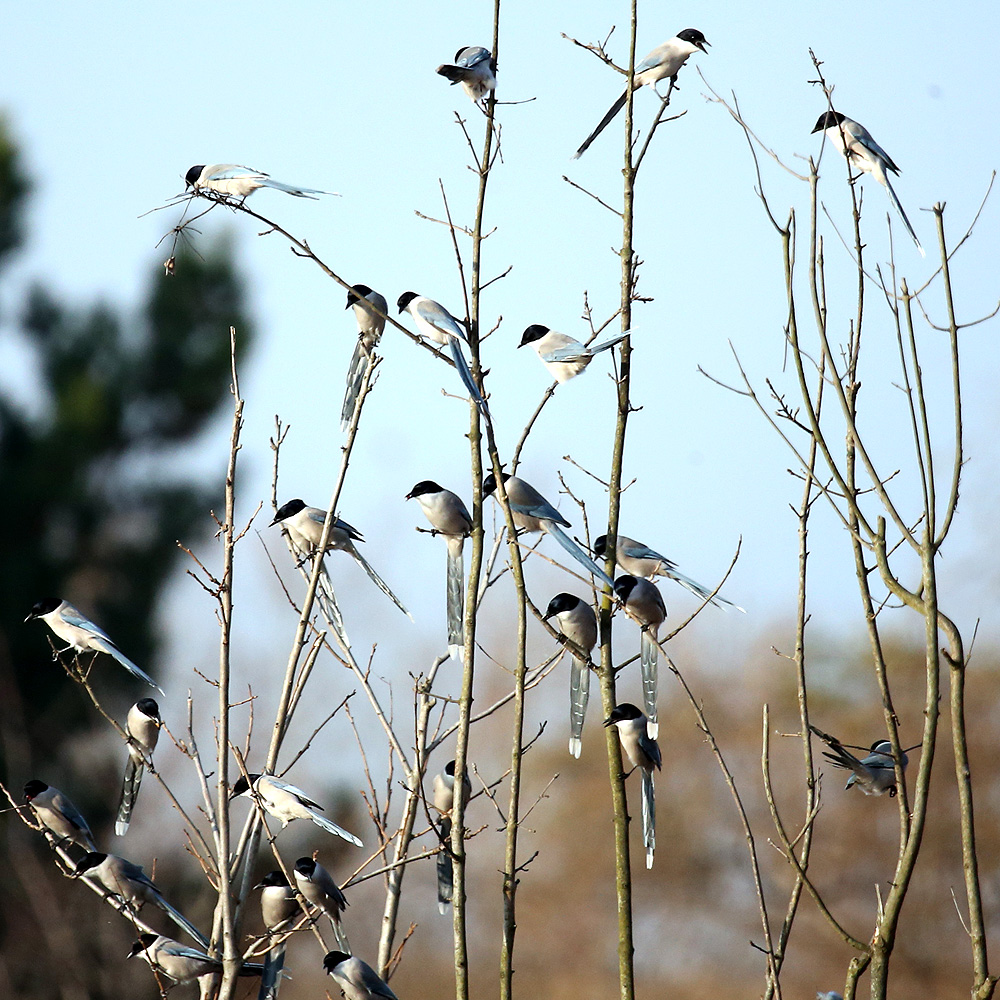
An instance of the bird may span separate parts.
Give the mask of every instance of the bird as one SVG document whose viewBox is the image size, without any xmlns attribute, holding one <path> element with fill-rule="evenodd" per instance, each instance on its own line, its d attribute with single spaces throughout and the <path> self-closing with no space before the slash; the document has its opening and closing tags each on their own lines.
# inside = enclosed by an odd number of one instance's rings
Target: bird
<svg viewBox="0 0 1000 1000">
<path fill-rule="evenodd" d="M 193 165 L 185 174 L 185 187 L 191 189 L 192 194 L 200 194 L 206 191 L 225 196 L 243 199 L 262 187 L 266 187 L 281 191 L 293 196 L 316 200 L 315 195 L 337 195 L 332 192 L 286 184 L 273 179 L 267 174 L 248 167 L 235 164 Z"/>
<path fill-rule="evenodd" d="M 69 798 L 59 790 L 38 779 L 32 779 L 25 783 L 23 790 L 24 800 L 31 808 L 38 821 L 58 838 L 57 843 L 67 841 L 76 844 L 89 852 L 97 851 L 92 833 L 85 819 Z"/>
<path fill-rule="evenodd" d="M 474 102 L 485 98 L 487 94 L 495 90 L 497 83 L 496 77 L 497 65 L 489 49 L 481 46 L 468 46 L 459 49 L 454 56 L 454 64 L 443 64 L 437 67 L 436 73 L 448 79 L 452 85 L 461 83 L 464 91 Z"/>
<path fill-rule="evenodd" d="M 294 546 L 306 556 L 314 554 L 320 544 L 327 512 L 321 509 L 308 506 L 300 499 L 296 498 L 284 503 L 276 512 L 270 526 L 281 524 L 288 532 Z M 359 531 L 338 517 L 333 517 L 326 551 L 344 551 L 352 557 L 381 591 L 405 614 L 412 620 L 412 616 L 354 545 L 354 541 L 365 541 Z"/>
<path fill-rule="evenodd" d="M 346 1000 L 399 1000 L 391 989 L 369 965 L 362 960 L 341 951 L 331 951 L 324 958 L 324 970 L 336 981 Z"/>
<path fill-rule="evenodd" d="M 559 526 L 570 527 L 570 523 L 536 490 L 524 480 L 506 473 L 501 473 L 515 527 L 526 532 L 544 532 L 552 536 L 589 573 L 595 576 L 606 586 L 613 587 L 615 582 L 582 551 L 578 545 Z M 483 496 L 494 494 L 497 485 L 494 473 L 489 473 L 483 481 Z"/>
<path fill-rule="evenodd" d="M 588 661 L 581 654 L 589 654 L 596 644 L 598 636 L 596 615 L 591 605 L 577 596 L 563 592 L 550 599 L 543 620 L 555 618 L 562 634 L 574 644 L 568 648 L 572 659 L 570 679 L 570 728 L 569 751 L 574 758 L 579 758 L 582 751 L 582 735 L 589 697 L 590 673 Z"/>
<path fill-rule="evenodd" d="M 116 819 L 115 830 L 117 836 L 124 836 L 128 829 L 134 805 L 138 795 L 145 765 L 150 758 L 158 740 L 161 720 L 157 703 L 153 698 L 142 698 L 129 709 L 126 722 L 126 730 L 129 736 L 128 753 Z"/>
<path fill-rule="evenodd" d="M 839 992 L 833 991 L 821 992 L 817 990 L 816 996 L 817 1000 L 843 1000 L 842 996 Z"/>
<path fill-rule="evenodd" d="M 302 911 L 295 891 L 282 871 L 275 870 L 268 873 L 255 888 L 261 889 L 260 903 L 263 923 L 271 936 L 288 929 L 293 918 Z M 274 940 L 265 958 L 259 1000 L 276 1000 L 286 950 L 286 939 Z"/>
<path fill-rule="evenodd" d="M 865 127 L 838 111 L 828 110 L 820 115 L 812 132 L 823 132 L 836 149 L 847 159 L 849 164 L 862 172 L 870 173 L 885 189 L 889 198 L 922 257 L 927 256 L 889 180 L 888 173 L 900 174 L 899 168 L 871 135 Z"/>
<path fill-rule="evenodd" d="M 642 821 L 644 845 L 646 849 L 646 869 L 652 868 L 655 846 L 655 805 L 653 771 L 661 769 L 661 753 L 656 739 L 648 736 L 646 716 L 632 703 L 623 703 L 616 706 L 604 723 L 605 727 L 616 725 L 621 745 L 634 769 L 639 767 L 642 777 Z"/>
<path fill-rule="evenodd" d="M 282 830 L 294 819 L 308 819 L 325 831 L 340 837 L 360 847 L 364 846 L 361 840 L 341 827 L 315 812 L 324 809 L 298 787 L 287 783 L 272 775 L 253 773 L 239 778 L 231 788 L 230 800 L 242 796 L 259 799 L 261 805 L 267 813 L 282 822 Z"/>
<path fill-rule="evenodd" d="M 57 651 L 56 655 L 72 650 L 79 652 L 89 651 L 106 653 L 111 656 L 132 675 L 164 694 L 163 690 L 143 671 L 120 651 L 104 630 L 88 619 L 76 608 L 67 601 L 52 597 L 37 601 L 24 621 L 40 619 L 46 623 L 54 634 L 68 644 L 64 649 Z"/>
<path fill-rule="evenodd" d="M 888 792 L 891 798 L 897 795 L 896 770 L 891 743 L 886 740 L 877 740 L 872 743 L 869 754 L 860 759 L 851 754 L 839 740 L 810 724 L 810 730 L 830 747 L 830 751 L 824 751 L 823 756 L 835 766 L 852 771 L 845 787 L 845 791 L 856 785 L 867 795 L 879 796 Z M 901 751 L 900 770 L 904 774 L 908 763 L 907 751 Z M 920 744 L 906 749 L 913 750 Z"/>
<path fill-rule="evenodd" d="M 437 302 L 408 290 L 397 299 L 399 314 L 408 311 L 413 318 L 420 333 L 434 343 L 448 347 L 457 370 L 468 392 L 484 416 L 489 416 L 488 407 L 477 386 L 462 351 L 461 343 L 469 341 L 458 320 Z"/>
<path fill-rule="evenodd" d="M 473 525 L 472 518 L 460 496 L 430 480 L 424 480 L 415 484 L 406 496 L 405 500 L 416 499 L 435 533 L 444 535 L 447 545 L 446 596 L 446 615 L 449 656 L 461 663 L 464 646 L 464 621 L 465 585 L 463 551 L 465 538 L 470 535 Z"/>
<path fill-rule="evenodd" d="M 166 936 L 147 932 L 139 935 L 126 958 L 140 956 L 156 971 L 181 984 L 190 982 L 197 978 L 221 972 L 223 965 L 222 961 L 211 957 L 199 950 L 186 946 Z M 244 963 L 238 974 L 242 976 L 254 976 L 262 974 L 262 965 L 255 963 Z"/>
<path fill-rule="evenodd" d="M 745 613 L 745 610 L 732 602 L 713 593 L 714 589 L 701 584 L 679 572 L 675 563 L 642 543 L 626 536 L 619 534 L 616 539 L 616 565 L 627 574 L 652 581 L 657 576 L 664 576 L 679 584 L 700 599 L 716 606 L 728 606 Z M 601 535 L 594 540 L 593 547 L 594 554 L 599 558 L 607 558 L 607 535 Z"/>
<path fill-rule="evenodd" d="M 349 904 L 344 894 L 326 869 L 312 857 L 301 857 L 296 862 L 294 869 L 294 876 L 299 890 L 307 901 L 329 917 L 338 947 L 350 953 L 350 946 L 343 928 L 341 915 Z"/>
<path fill-rule="evenodd" d="M 554 331 L 544 325 L 534 324 L 527 327 L 524 331 L 518 348 L 530 344 L 555 380 L 559 383 L 563 383 L 584 371 L 595 355 L 615 346 L 631 334 L 631 330 L 622 332 L 609 339 L 598 344 L 588 346 L 565 334 Z"/>
<path fill-rule="evenodd" d="M 156 886 L 145 873 L 142 867 L 119 856 L 100 852 L 90 852 L 77 863 L 72 877 L 84 877 L 97 880 L 110 894 L 120 896 L 136 914 L 140 911 L 144 903 L 151 903 L 161 909 L 164 913 L 203 947 L 209 947 L 208 939 L 185 917 L 166 901 Z"/>
<path fill-rule="evenodd" d="M 656 84 L 667 77 L 675 85 L 677 74 L 690 55 L 699 50 L 705 52 L 705 46 L 711 45 L 700 30 L 690 28 L 679 31 L 676 36 L 652 50 L 635 68 L 633 75 L 633 91 L 644 85 L 651 86 L 660 97 Z M 577 150 L 573 158 L 579 158 L 625 105 L 628 93 L 628 86 L 611 107 L 599 124 Z"/>
<path fill-rule="evenodd" d="M 359 338 L 354 350 L 347 375 L 345 395 L 342 407 L 341 422 L 342 430 L 346 430 L 352 419 L 368 362 L 383 333 L 389 306 L 384 296 L 364 284 L 355 284 L 348 291 L 346 308 L 352 307 L 357 321 Z"/>
<path fill-rule="evenodd" d="M 433 805 L 442 816 L 440 830 L 441 848 L 437 855 L 437 874 L 438 906 L 440 914 L 445 914 L 453 897 L 453 868 L 450 841 L 452 826 L 452 812 L 454 808 L 454 794 L 456 761 L 451 759 L 440 773 L 435 776 L 433 784 Z M 471 782 L 467 770 L 463 777 L 462 787 L 464 791 L 463 800 L 467 800 L 471 793 Z"/>
<path fill-rule="evenodd" d="M 615 581 L 614 590 L 624 604 L 625 612 L 640 624 L 642 630 L 640 636 L 640 660 L 644 705 L 648 719 L 650 738 L 655 740 L 658 735 L 657 708 L 658 664 L 658 629 L 667 616 L 665 604 L 657 587 L 650 581 L 625 574 Z"/>
</svg>

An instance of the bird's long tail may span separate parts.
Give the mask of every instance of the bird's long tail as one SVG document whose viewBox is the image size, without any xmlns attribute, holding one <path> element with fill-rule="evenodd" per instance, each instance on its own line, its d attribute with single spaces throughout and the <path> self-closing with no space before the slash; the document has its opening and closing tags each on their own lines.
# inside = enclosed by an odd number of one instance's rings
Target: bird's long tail
<svg viewBox="0 0 1000 1000">
<path fill-rule="evenodd" d="M 341 645 L 346 652 L 351 646 L 337 601 L 331 580 L 324 565 L 321 569 L 316 594 L 323 615 L 333 629 Z"/>
<path fill-rule="evenodd" d="M 598 344 L 589 346 L 588 349 L 591 355 L 595 355 L 613 347 L 632 334 L 632 330 L 630 329 L 616 335 L 609 339 Z"/>
<path fill-rule="evenodd" d="M 376 586 L 408 617 L 413 620 L 412 616 L 401 602 L 356 548 L 352 544 L 350 551 L 354 558 Z"/>
<path fill-rule="evenodd" d="M 115 831 L 117 836 L 124 836 L 128 829 L 132 812 L 138 795 L 143 774 L 144 766 L 141 759 L 137 761 L 130 753 L 126 763 L 116 818 Z"/>
<path fill-rule="evenodd" d="M 436 69 L 436 73 L 448 79 L 452 85 L 458 84 L 474 77 L 474 74 L 468 68 L 450 64 L 443 64 Z"/>
<path fill-rule="evenodd" d="M 304 188 L 288 184 L 269 178 L 262 178 L 260 181 L 261 185 L 284 192 L 296 197 L 309 198 L 316 201 L 315 195 L 323 195 L 340 196 L 336 193 L 317 189 Z"/>
<path fill-rule="evenodd" d="M 652 771 L 642 770 L 642 815 L 643 839 L 646 850 L 646 866 L 648 870 L 652 867 L 655 847 L 655 810 L 654 781 Z"/>
<path fill-rule="evenodd" d="M 711 604 L 718 607 L 731 607 L 745 614 L 745 609 L 726 599 L 716 594 L 712 596 L 715 588 L 707 587 L 688 577 L 671 567 L 661 564 L 660 572 L 664 576 L 674 581 L 702 600 L 707 600 Z"/>
<path fill-rule="evenodd" d="M 258 1000 L 276 1000 L 281 980 L 281 974 L 284 964 L 286 948 L 286 942 L 282 941 L 273 946 L 268 952 L 265 958 Z"/>
<path fill-rule="evenodd" d="M 204 949 L 209 949 L 209 941 L 192 923 L 162 897 L 157 893 L 152 897 L 158 907 L 165 912 L 175 924 L 183 930 Z"/>
<path fill-rule="evenodd" d="M 346 386 L 341 415 L 341 430 L 345 431 L 352 420 L 366 369 L 371 358 L 371 354 L 374 344 L 369 347 L 364 338 L 359 338 L 353 353 L 346 379 Z"/>
<path fill-rule="evenodd" d="M 580 759 L 582 748 L 582 735 L 589 698 L 590 672 L 587 662 L 574 656 L 571 659 L 570 686 L 570 728 L 569 751 L 573 757 Z"/>
<path fill-rule="evenodd" d="M 158 686 L 154 680 L 122 653 L 117 648 L 114 644 L 109 641 L 101 644 L 102 650 L 110 655 L 131 674 L 151 686 L 165 695 L 163 689 Z"/>
<path fill-rule="evenodd" d="M 597 137 L 611 121 L 615 118 L 626 102 L 628 93 L 627 87 L 611 107 L 594 130 L 581 145 L 572 158 L 578 159 L 590 146 Z"/>
<path fill-rule="evenodd" d="M 441 822 L 441 849 L 436 856 L 438 909 L 441 914 L 446 914 L 453 898 L 453 867 L 449 844 L 452 824 L 450 817 L 444 816 Z"/>
<path fill-rule="evenodd" d="M 340 919 L 329 914 L 335 939 L 339 950 L 349 955 L 352 954 L 349 942 Z"/>
<path fill-rule="evenodd" d="M 641 653 L 641 674 L 645 713 L 647 717 L 647 735 L 654 740 L 658 738 L 657 703 L 658 671 L 658 650 L 656 642 L 656 635 L 647 628 L 642 630 L 640 639 Z"/>
<path fill-rule="evenodd" d="M 467 362 L 462 352 L 459 340 L 453 336 L 449 336 L 449 349 L 459 374 L 467 390 L 481 412 L 485 416 L 489 417 L 489 410 L 476 385 Z"/>
<path fill-rule="evenodd" d="M 362 841 L 355 836 L 331 821 L 311 811 L 310 812 L 310 819 L 319 827 L 327 832 L 340 837 L 359 847 L 363 847 Z"/>
<path fill-rule="evenodd" d="M 565 534 L 560 527 L 551 521 L 544 521 L 544 530 L 559 542 L 566 551 L 591 574 L 597 577 L 601 582 L 609 587 L 614 588 L 614 582 L 593 560 L 589 558 L 569 536 Z"/>
<path fill-rule="evenodd" d="M 891 184 L 887 175 L 883 174 L 884 178 L 884 184 L 888 195 L 900 218 L 922 257 L 927 256 L 918 239 L 912 226 Z"/>
<path fill-rule="evenodd" d="M 455 660 L 461 663 L 464 647 L 464 616 L 465 588 L 463 551 L 464 545 L 464 537 L 451 535 L 447 537 L 446 613 L 447 619 L 448 653 Z"/>
</svg>

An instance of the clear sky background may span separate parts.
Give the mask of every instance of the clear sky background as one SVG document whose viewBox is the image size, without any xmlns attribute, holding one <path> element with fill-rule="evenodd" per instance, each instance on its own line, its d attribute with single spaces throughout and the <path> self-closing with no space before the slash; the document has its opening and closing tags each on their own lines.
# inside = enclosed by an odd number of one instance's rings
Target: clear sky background
<svg viewBox="0 0 1000 1000">
<path fill-rule="evenodd" d="M 760 389 L 766 377 L 792 389 L 783 372 L 785 303 L 778 241 L 754 194 L 755 178 L 743 135 L 720 106 L 706 102 L 698 68 L 720 93 L 736 92 L 746 117 L 766 144 L 799 170 L 821 145 L 809 132 L 825 105 L 807 51 L 814 47 L 842 110 L 864 123 L 904 170 L 895 187 L 929 253 L 921 260 L 893 215 L 897 267 L 917 287 L 931 274 L 936 256 L 931 205 L 944 200 L 952 240 L 971 223 L 998 162 L 996 44 L 1000 18 L 993 3 L 844 5 L 764 2 L 752 5 L 642 5 L 639 55 L 686 26 L 700 27 L 712 45 L 685 66 L 673 107 L 688 114 L 659 133 L 639 179 L 636 248 L 643 261 L 640 291 L 655 301 L 634 311 L 636 413 L 630 424 L 622 530 L 662 551 L 703 583 L 718 580 L 743 537 L 742 555 L 724 591 L 749 614 L 705 613 L 690 639 L 728 672 L 784 640 L 794 607 L 797 481 L 786 473 L 794 459 L 748 402 L 698 375 L 697 366 L 734 382 L 734 349 Z M 8 321 L 27 283 L 36 277 L 70 301 L 141 303 L 159 239 L 179 216 L 175 209 L 139 217 L 181 189 L 184 172 L 194 163 L 238 162 L 344 197 L 311 202 L 260 191 L 253 206 L 305 239 L 335 271 L 381 290 L 391 302 L 410 288 L 461 312 L 460 286 L 447 230 L 414 214 L 443 215 L 437 180 L 444 182 L 456 222 L 471 223 L 475 180 L 455 111 L 465 116 L 479 147 L 483 120 L 461 91 L 433 73 L 460 45 L 490 43 L 492 5 L 459 3 L 145 4 L 93 3 L 50 10 L 5 3 L 0 95 L 33 180 L 28 246 L 0 294 L 1 319 Z M 484 296 L 484 327 L 504 318 L 484 349 L 500 446 L 506 457 L 549 381 L 533 352 L 514 350 L 526 325 L 536 322 L 579 335 L 584 292 L 601 319 L 619 303 L 618 219 L 560 179 L 564 174 L 615 204 L 620 199 L 621 124 L 612 125 L 579 162 L 569 157 L 620 90 L 620 78 L 559 34 L 595 42 L 618 24 L 608 48 L 621 62 L 628 52 L 626 3 L 508 3 L 503 8 L 499 57 L 500 98 L 525 103 L 501 108 L 503 157 L 490 182 L 485 277 L 513 269 Z M 416 481 L 430 477 L 469 498 L 466 404 L 440 394 L 459 388 L 454 372 L 390 331 L 376 391 L 367 407 L 340 513 L 368 538 L 365 552 L 418 620 L 410 625 L 346 559 L 332 565 L 358 651 L 377 641 L 387 676 L 423 669 L 443 643 L 444 544 L 412 531 L 424 518 L 402 499 Z M 240 511 L 244 518 L 269 497 L 274 414 L 291 424 L 278 498 L 326 504 L 340 457 L 339 407 L 356 328 L 340 287 L 246 219 L 217 210 L 204 223 L 205 239 L 226 230 L 237 245 L 261 337 L 241 383 L 247 401 Z M 997 326 L 993 322 L 963 332 L 968 456 L 959 522 L 942 559 L 946 607 L 967 631 L 982 616 L 987 637 L 997 636 Z M 557 469 L 588 502 L 595 535 L 601 529 L 605 498 L 563 455 L 606 477 L 613 426 L 613 391 L 607 354 L 550 402 L 524 454 L 523 476 L 580 522 L 558 491 Z M 243 543 L 237 574 L 237 652 L 253 670 L 282 670 L 294 625 L 256 537 Z M 862 411 L 885 473 L 911 461 L 889 317 L 870 286 Z M 818 507 L 812 610 L 820 629 L 857 632 L 861 626 L 847 541 L 834 518 Z M 184 687 L 190 666 L 214 659 L 215 617 L 198 587 L 179 574 L 162 614 L 167 659 Z M 995 194 L 954 266 L 961 319 L 975 319 L 995 306 L 1000 212 Z M 826 219 L 835 339 L 845 339 L 856 278 Z M 794 205 L 805 233 L 808 187 L 765 160 L 764 184 L 779 219 Z M 0 354 L 2 387 L 32 405 L 31 362 L 4 325 Z M 888 261 L 885 193 L 864 180 L 869 264 Z M 821 197 L 843 232 L 850 226 L 843 161 L 827 151 Z M 221 474 L 228 443 L 227 413 L 200 447 L 196 467 Z M 529 588 L 539 604 L 567 585 L 567 578 L 537 562 L 529 567 Z M 947 387 L 941 334 L 924 329 L 928 381 Z M 256 523 L 293 586 L 298 586 L 277 530 Z M 686 594 L 669 584 L 663 589 L 672 614 L 694 606 Z M 648 123 L 657 102 L 648 90 L 636 96 L 637 122 Z M 944 318 L 936 288 L 925 301 L 936 322 Z M 934 392 L 937 417 L 947 417 L 947 395 Z M 636 644 L 635 628 L 625 623 L 618 642 Z"/>
</svg>

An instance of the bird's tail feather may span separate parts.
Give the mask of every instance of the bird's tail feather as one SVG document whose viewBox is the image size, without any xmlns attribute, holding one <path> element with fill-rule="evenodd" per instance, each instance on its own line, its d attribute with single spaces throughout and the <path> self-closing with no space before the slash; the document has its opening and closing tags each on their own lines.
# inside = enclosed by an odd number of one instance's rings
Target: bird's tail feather
<svg viewBox="0 0 1000 1000">
<path fill-rule="evenodd" d="M 352 546 L 350 550 L 354 558 L 376 586 L 412 621 L 413 619 L 410 613 L 366 560 L 357 549 Z"/>
<path fill-rule="evenodd" d="M 446 609 L 447 623 L 448 649 L 450 657 L 461 663 L 464 644 L 464 607 L 465 599 L 464 560 L 463 556 L 464 540 L 461 536 L 448 536 L 447 541 Z"/>
<path fill-rule="evenodd" d="M 137 678 L 143 681 L 160 692 L 165 695 L 163 689 L 159 687 L 154 680 L 123 654 L 112 643 L 108 642 L 103 645 L 104 650 L 108 653 L 122 666 L 130 673 Z"/>
<path fill-rule="evenodd" d="M 597 577 L 604 584 L 612 588 L 614 587 L 614 582 L 593 560 L 589 558 L 561 528 L 552 521 L 544 521 L 544 530 L 557 540 L 561 546 L 591 574 Z"/>
<path fill-rule="evenodd" d="M 707 600 L 711 604 L 718 607 L 728 606 L 745 614 L 745 609 L 726 599 L 716 594 L 712 596 L 715 589 L 703 585 L 679 572 L 675 569 L 664 564 L 660 567 L 663 575 L 677 583 L 702 600 Z"/>
<path fill-rule="evenodd" d="M 284 963 L 287 942 L 283 941 L 271 947 L 265 958 L 258 1000 L 276 1000 L 281 979 L 281 973 Z"/>
<path fill-rule="evenodd" d="M 647 717 L 647 735 L 654 740 L 658 738 L 657 703 L 658 671 L 658 651 L 655 635 L 644 629 L 641 633 L 640 643 L 641 649 L 641 675 L 645 713 Z"/>
<path fill-rule="evenodd" d="M 448 843 L 452 826 L 450 817 L 444 816 L 441 823 L 441 836 L 442 848 L 437 855 L 437 886 L 438 908 L 441 915 L 446 914 L 453 898 L 453 865 Z"/>
<path fill-rule="evenodd" d="M 473 75 L 467 68 L 451 64 L 443 64 L 436 69 L 436 73 L 446 78 L 454 85 L 462 82 Z"/>
<path fill-rule="evenodd" d="M 339 950 L 349 955 L 352 954 L 349 942 L 341 921 L 331 915 L 330 919 L 335 939 Z"/>
<path fill-rule="evenodd" d="M 570 685 L 570 731 L 569 750 L 572 756 L 579 759 L 582 751 L 582 735 L 589 698 L 590 674 L 588 663 L 573 656 L 571 662 Z"/>
<path fill-rule="evenodd" d="M 364 339 L 359 339 L 353 353 L 346 379 L 346 387 L 341 416 L 341 430 L 346 430 L 352 420 L 363 380 L 366 368 L 371 356 L 371 352 L 365 343 Z"/>
<path fill-rule="evenodd" d="M 192 939 L 196 941 L 205 949 L 209 949 L 209 941 L 193 924 L 160 895 L 156 894 L 153 898 L 158 906 L 165 912 L 175 924 L 186 932 Z"/>
<path fill-rule="evenodd" d="M 922 257 L 927 256 L 919 241 L 911 224 L 907 217 L 899 200 L 889 180 L 888 176 L 884 176 L 884 182 L 886 190 L 891 201 L 918 250 Z"/>
<path fill-rule="evenodd" d="M 654 781 L 652 773 L 642 770 L 642 816 L 643 840 L 646 851 L 646 869 L 652 868 L 655 845 L 655 810 Z"/>
<path fill-rule="evenodd" d="M 363 847 L 362 841 L 358 838 L 331 821 L 315 813 L 310 812 L 310 817 L 315 824 L 327 832 L 340 837 L 354 844 L 359 847 Z"/>
<path fill-rule="evenodd" d="M 139 791 L 144 768 L 142 762 L 137 760 L 130 754 L 126 763 L 118 808 L 116 818 L 115 831 L 117 836 L 124 836 L 128 830 L 130 819 Z"/>
<path fill-rule="evenodd" d="M 628 93 L 627 87 L 611 107 L 594 130 L 581 145 L 573 156 L 574 159 L 579 158 L 590 146 L 597 137 L 611 121 L 615 118 L 626 102 Z"/>
<path fill-rule="evenodd" d="M 489 416 L 489 410 L 476 385 L 470 369 L 461 349 L 459 341 L 453 335 L 449 340 L 449 348 L 459 374 L 468 392 L 484 416 Z"/>
<path fill-rule="evenodd" d="M 613 336 L 614 337 L 595 345 L 590 345 L 588 349 L 591 355 L 595 355 L 613 347 L 632 334 L 632 330 L 630 329 Z"/>
<path fill-rule="evenodd" d="M 261 179 L 262 186 L 269 187 L 289 194 L 293 196 L 307 198 L 314 200 L 316 195 L 325 195 L 340 196 L 336 193 L 317 189 L 303 188 L 278 181 L 271 178 Z"/>
<path fill-rule="evenodd" d="M 336 600 L 332 582 L 324 566 L 321 570 L 316 594 L 322 613 L 333 629 L 341 645 L 347 651 L 350 647 L 350 643 L 339 607 Z"/>
</svg>

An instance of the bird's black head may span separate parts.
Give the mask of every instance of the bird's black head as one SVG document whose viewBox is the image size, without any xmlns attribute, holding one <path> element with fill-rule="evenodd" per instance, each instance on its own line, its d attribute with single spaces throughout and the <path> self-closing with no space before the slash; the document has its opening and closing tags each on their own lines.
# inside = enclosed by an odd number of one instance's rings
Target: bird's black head
<svg viewBox="0 0 1000 1000">
<path fill-rule="evenodd" d="M 229 796 L 230 800 L 249 792 L 252 783 L 256 781 L 261 775 L 252 773 L 245 776 L 241 775 L 232 787 Z"/>
<path fill-rule="evenodd" d="M 624 575 L 617 578 L 614 585 L 614 592 L 618 595 L 622 602 L 627 602 L 630 594 L 638 582 L 634 576 Z"/>
<path fill-rule="evenodd" d="M 296 872 L 308 879 L 312 877 L 315 871 L 316 865 L 316 861 L 310 857 L 301 857 L 296 862 L 294 867 Z"/>
<path fill-rule="evenodd" d="M 828 128 L 838 126 L 845 120 L 845 116 L 841 112 L 829 110 L 820 115 L 811 133 L 822 131 Z"/>
<path fill-rule="evenodd" d="M 23 787 L 23 793 L 25 802 L 29 802 L 35 797 L 48 789 L 49 785 L 37 779 L 32 779 L 25 783 Z"/>
<path fill-rule="evenodd" d="M 30 612 L 24 620 L 26 622 L 36 618 L 39 618 L 56 610 L 62 602 L 60 598 L 48 597 L 39 601 L 32 607 Z"/>
<path fill-rule="evenodd" d="M 519 348 L 539 340 L 545 336 L 551 329 L 547 327 L 539 324 L 534 324 L 527 327 L 523 332 L 521 340 L 517 348 Z"/>
<path fill-rule="evenodd" d="M 372 293 L 373 289 L 364 284 L 354 284 L 347 293 L 347 302 L 345 308 L 349 308 L 356 303 L 367 296 Z"/>
<path fill-rule="evenodd" d="M 457 64 L 460 60 L 463 54 L 469 49 L 475 47 L 469 46 L 464 46 L 457 50 L 453 61 Z"/>
<path fill-rule="evenodd" d="M 79 877 L 98 866 L 105 861 L 108 855 L 102 852 L 89 852 L 77 863 L 73 873 L 73 877 Z"/>
<path fill-rule="evenodd" d="M 289 883 L 283 872 L 279 870 L 275 870 L 268 873 L 255 888 L 274 887 L 289 887 Z"/>
<path fill-rule="evenodd" d="M 407 291 L 400 295 L 397 301 L 398 310 L 401 314 L 405 310 L 412 300 L 418 297 L 417 293 L 411 291 Z"/>
<path fill-rule="evenodd" d="M 297 514 L 307 506 L 301 499 L 296 498 L 289 501 L 278 508 L 272 521 L 269 526 L 273 526 L 284 520 Z"/>
<path fill-rule="evenodd" d="M 629 721 L 641 718 L 643 714 L 638 707 L 631 703 L 622 703 L 614 708 L 612 712 L 603 724 L 606 728 L 620 721 Z"/>
<path fill-rule="evenodd" d="M 886 740 L 875 740 L 870 747 L 870 752 L 886 755 L 892 755 L 892 750 L 891 743 Z"/>
<path fill-rule="evenodd" d="M 185 185 L 189 187 L 193 186 L 200 176 L 206 165 L 194 165 L 186 172 L 185 179 Z"/>
<path fill-rule="evenodd" d="M 143 698 L 135 703 L 135 707 L 144 715 L 159 722 L 160 721 L 159 708 L 157 702 L 151 698 Z"/>
<path fill-rule="evenodd" d="M 453 759 L 446 764 L 444 769 L 444 773 L 450 777 L 454 777 L 455 773 L 456 761 Z"/>
<path fill-rule="evenodd" d="M 702 32 L 697 29 L 688 28 L 678 32 L 677 37 L 680 39 L 688 42 L 704 52 L 706 46 L 710 44 L 705 37 Z"/>
<path fill-rule="evenodd" d="M 482 488 L 484 496 L 489 496 L 496 490 L 497 484 L 494 474 L 492 472 L 487 475 L 483 481 Z M 512 477 L 505 471 L 502 475 L 502 481 L 505 483 Z"/>
<path fill-rule="evenodd" d="M 579 598 L 568 593 L 563 592 L 553 597 L 548 604 L 545 615 L 543 616 L 546 620 L 562 612 L 569 611 L 578 606 L 581 602 Z"/>
<path fill-rule="evenodd" d="M 331 951 L 325 956 L 323 964 L 324 968 L 327 973 L 332 975 L 334 969 L 342 963 L 350 959 L 352 956 L 346 953 L 339 951 Z"/>
<path fill-rule="evenodd" d="M 406 496 L 406 500 L 429 494 L 439 493 L 443 491 L 442 487 L 434 481 L 425 480 L 416 484 Z"/>
<path fill-rule="evenodd" d="M 125 958 L 129 959 L 140 955 L 153 945 L 156 940 L 158 935 L 147 932 L 140 935 L 133 945 L 129 953 Z"/>
<path fill-rule="evenodd" d="M 596 557 L 604 557 L 606 552 L 607 536 L 605 535 L 601 535 L 596 538 L 593 543 L 593 551 Z"/>
</svg>

